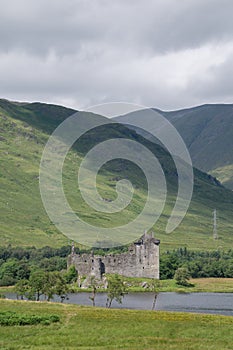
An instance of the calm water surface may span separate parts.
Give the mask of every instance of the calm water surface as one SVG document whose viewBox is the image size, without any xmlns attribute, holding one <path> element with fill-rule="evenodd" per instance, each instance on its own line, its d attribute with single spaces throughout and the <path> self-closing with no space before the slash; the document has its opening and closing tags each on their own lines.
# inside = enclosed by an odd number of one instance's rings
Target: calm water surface
<svg viewBox="0 0 233 350">
<path fill-rule="evenodd" d="M 157 299 L 155 308 L 156 310 L 203 313 L 227 315 L 233 316 L 233 293 L 193 293 L 185 294 L 170 292 L 160 293 Z M 117 303 L 113 300 L 112 307 L 119 308 L 150 310 L 153 304 L 154 294 L 152 293 L 146 292 L 144 293 L 128 293 L 123 299 L 122 305 Z M 90 299 L 91 293 L 83 292 L 73 294 L 68 294 L 69 299 L 64 301 L 66 303 L 86 305 L 93 305 Z M 95 302 L 97 306 L 105 307 L 106 303 L 106 293 L 97 293 Z M 14 300 L 17 296 L 13 293 L 8 293 L 6 297 Z M 54 301 L 60 301 L 60 298 L 55 298 Z"/>
</svg>

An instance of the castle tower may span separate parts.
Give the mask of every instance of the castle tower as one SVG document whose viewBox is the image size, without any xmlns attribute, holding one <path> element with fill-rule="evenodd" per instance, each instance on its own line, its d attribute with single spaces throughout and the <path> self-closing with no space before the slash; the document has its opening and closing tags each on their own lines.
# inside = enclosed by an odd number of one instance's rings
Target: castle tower
<svg viewBox="0 0 233 350">
<path fill-rule="evenodd" d="M 139 241 L 134 243 L 135 244 L 136 264 L 135 269 L 136 274 L 135 277 L 143 277 L 154 278 L 159 279 L 159 247 L 160 241 L 156 239 L 153 237 L 153 233 L 149 234 L 146 231 Z"/>
</svg>

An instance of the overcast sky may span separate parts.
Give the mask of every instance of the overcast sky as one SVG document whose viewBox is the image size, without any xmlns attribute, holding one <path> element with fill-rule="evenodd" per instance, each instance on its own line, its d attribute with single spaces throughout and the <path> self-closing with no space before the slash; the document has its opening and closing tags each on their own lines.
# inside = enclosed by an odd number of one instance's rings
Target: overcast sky
<svg viewBox="0 0 233 350">
<path fill-rule="evenodd" d="M 0 97 L 13 100 L 50 102 L 82 109 L 94 104 L 116 101 L 132 102 L 169 110 L 206 103 L 233 102 L 233 0 L 0 0 Z"/>
</svg>

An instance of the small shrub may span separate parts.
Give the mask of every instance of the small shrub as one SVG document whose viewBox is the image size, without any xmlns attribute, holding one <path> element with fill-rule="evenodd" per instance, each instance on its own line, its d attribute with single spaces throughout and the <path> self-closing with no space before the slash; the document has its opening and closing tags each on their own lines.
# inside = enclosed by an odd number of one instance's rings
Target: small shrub
<svg viewBox="0 0 233 350">
<path fill-rule="evenodd" d="M 50 325 L 50 324 L 55 322 L 59 322 L 60 320 L 59 316 L 55 315 L 48 315 L 44 316 L 34 315 L 28 315 L 15 313 L 15 312 L 8 311 L 6 312 L 0 312 L 0 325 L 3 326 L 16 326 L 35 325 L 39 324 L 46 325 Z"/>
<path fill-rule="evenodd" d="M 190 277 L 190 275 L 189 271 L 185 268 L 178 268 L 175 273 L 174 280 L 175 278 L 176 283 L 182 286 L 187 286 L 189 285 L 188 281 Z"/>
</svg>

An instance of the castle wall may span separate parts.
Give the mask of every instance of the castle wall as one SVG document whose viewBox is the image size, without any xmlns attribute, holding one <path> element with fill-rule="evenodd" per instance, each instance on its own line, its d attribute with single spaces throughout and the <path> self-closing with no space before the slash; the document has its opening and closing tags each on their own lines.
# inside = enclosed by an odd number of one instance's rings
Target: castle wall
<svg viewBox="0 0 233 350">
<path fill-rule="evenodd" d="M 92 254 L 73 254 L 69 256 L 68 265 L 73 264 L 78 272 L 79 275 L 84 276 L 93 275 L 97 278 L 101 278 L 103 273 L 107 273 L 112 274 L 116 273 L 128 277 L 146 277 L 159 279 L 159 241 L 148 235 L 144 235 L 139 241 L 132 244 L 126 253 L 114 254 L 109 254 L 105 256 L 95 256 Z"/>
</svg>

